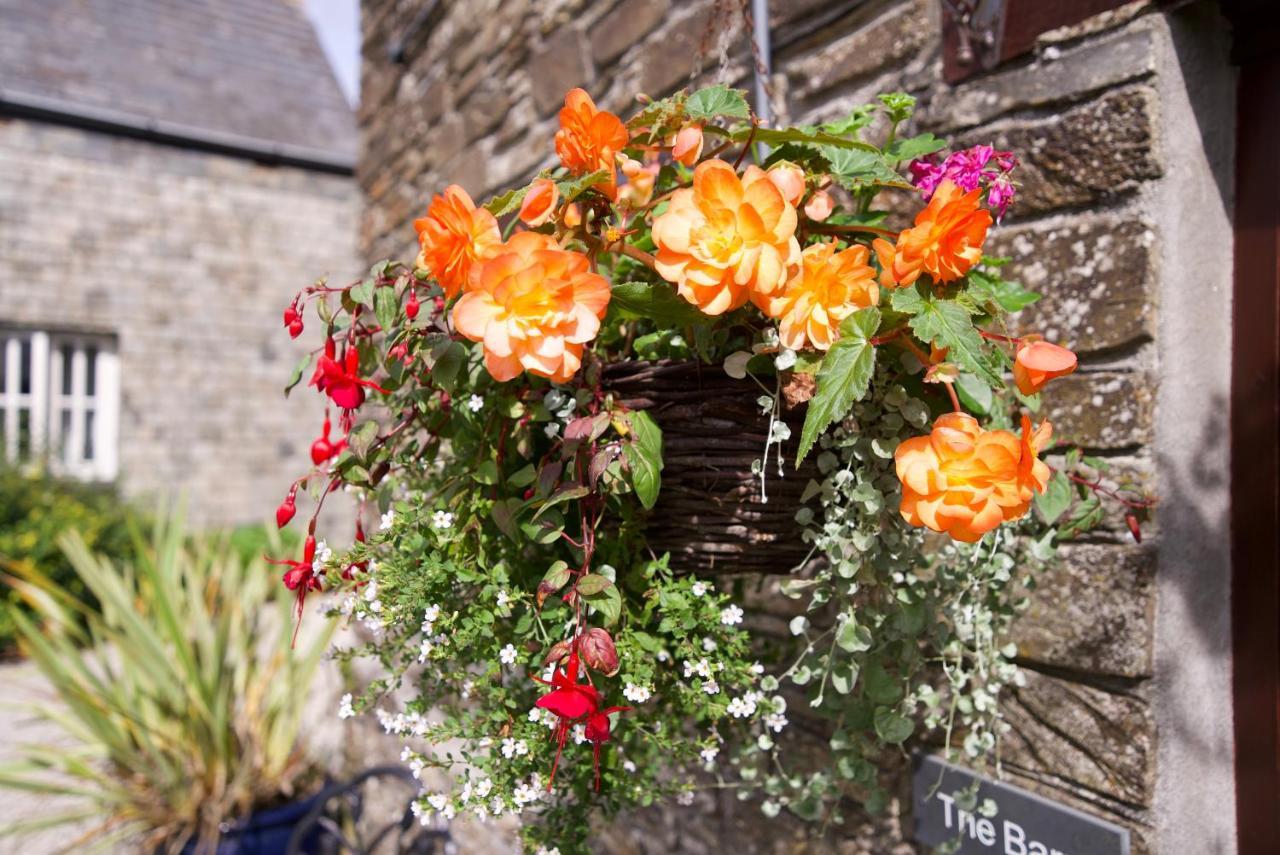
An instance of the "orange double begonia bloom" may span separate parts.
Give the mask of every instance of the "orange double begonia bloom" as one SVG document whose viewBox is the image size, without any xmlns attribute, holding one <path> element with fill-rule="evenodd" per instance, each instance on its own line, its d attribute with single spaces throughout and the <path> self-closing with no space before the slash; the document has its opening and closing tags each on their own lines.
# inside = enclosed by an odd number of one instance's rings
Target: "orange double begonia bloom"
<svg viewBox="0 0 1280 855">
<path fill-rule="evenodd" d="M 539 178 L 532 182 L 523 199 L 518 215 L 520 220 L 530 227 L 536 228 L 551 220 L 555 213 L 556 206 L 559 200 L 559 190 L 556 182 L 548 178 Z"/>
<path fill-rule="evenodd" d="M 657 248 L 655 269 L 662 277 L 676 285 L 680 295 L 708 315 L 718 315 L 744 305 L 749 298 L 765 309 L 769 299 L 781 291 L 802 254 L 795 236 L 797 213 L 764 171 L 752 165 L 740 179 L 730 164 L 714 158 L 700 163 L 694 173 L 693 187 L 674 191 L 666 211 L 654 219 L 652 233 Z"/>
<path fill-rule="evenodd" d="M 483 345 L 486 368 L 497 381 L 511 380 L 524 371 L 562 383 L 568 381 L 579 369 L 584 345 L 596 337 L 610 298 L 609 284 L 603 277 L 591 271 L 589 259 L 582 253 L 560 249 L 553 237 L 535 232 L 518 232 L 489 259 L 474 268 L 468 288 L 453 308 L 453 324 L 462 335 Z"/>
<path fill-rule="evenodd" d="M 577 176 L 604 169 L 609 170 L 610 176 L 608 182 L 595 186 L 611 199 L 616 198 L 617 182 L 614 167 L 615 158 L 627 145 L 629 138 L 625 125 L 616 115 L 598 109 L 589 95 L 579 87 L 566 94 L 565 105 L 559 112 L 560 129 L 555 135 L 555 150 L 565 168 Z"/>
<path fill-rule="evenodd" d="M 449 185 L 442 194 L 433 198 L 426 216 L 413 221 L 421 247 L 416 266 L 426 269 L 441 285 L 447 298 L 455 297 L 467 283 L 474 264 L 492 254 L 501 244 L 501 233 L 496 219 L 489 211 L 477 207 L 464 189 L 457 185 Z"/>
<path fill-rule="evenodd" d="M 1077 365 L 1077 357 L 1073 352 L 1066 348 L 1043 341 L 1038 335 L 1029 335 L 1022 338 L 1017 348 L 1013 371 L 1013 375 L 1018 389 L 1025 395 L 1036 394 L 1049 380 L 1075 372 Z"/>
<path fill-rule="evenodd" d="M 1050 476 L 1050 468 L 1036 457 L 1051 439 L 1052 429 L 1046 421 L 1033 434 L 1028 417 L 1023 417 L 1021 438 L 1006 430 L 984 431 L 975 418 L 963 413 L 948 413 L 936 419 L 931 435 L 904 440 L 895 452 L 896 472 L 902 484 L 901 515 L 912 525 L 947 534 L 957 541 L 973 543 L 1003 522 L 1019 519 L 1026 513 L 1035 494 L 1043 492 Z"/>
<path fill-rule="evenodd" d="M 781 344 L 793 350 L 800 350 L 808 344 L 820 350 L 827 350 L 838 336 L 840 323 L 857 310 L 877 305 L 880 298 L 874 269 L 869 265 L 869 249 L 860 245 L 836 252 L 836 240 L 827 243 L 818 243 L 804 249 L 801 266 L 788 282 L 782 293 L 768 302 L 767 315 L 780 319 L 779 330 Z"/>
<path fill-rule="evenodd" d="M 963 276 L 982 257 L 982 245 L 992 221 L 991 213 L 980 206 L 981 188 L 965 193 L 948 180 L 940 185 L 928 204 L 916 217 L 914 226 L 901 232 L 895 246 L 880 238 L 873 242 L 882 270 L 881 284 L 890 287 L 911 285 L 924 272 L 938 283 L 950 282 Z"/>
</svg>

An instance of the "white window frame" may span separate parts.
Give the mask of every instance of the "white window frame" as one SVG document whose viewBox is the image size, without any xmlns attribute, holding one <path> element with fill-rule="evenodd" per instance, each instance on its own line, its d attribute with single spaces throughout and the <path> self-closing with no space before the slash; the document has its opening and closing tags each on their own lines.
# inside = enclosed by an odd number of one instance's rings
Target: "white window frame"
<svg viewBox="0 0 1280 855">
<path fill-rule="evenodd" d="M 116 477 L 118 464 L 119 364 L 114 337 L 97 334 L 41 330 L 0 329 L 0 346 L 4 352 L 4 375 L 0 393 L 0 418 L 4 422 L 2 458 L 10 464 L 46 463 L 52 472 L 85 480 L 110 480 Z M 23 342 L 29 343 L 29 392 L 21 391 Z M 20 449 L 19 430 L 22 411 L 28 413 L 28 449 Z M 64 349 L 70 357 L 70 390 L 63 391 Z M 89 364 L 87 354 L 93 349 L 93 394 L 89 394 Z M 67 435 L 63 436 L 63 411 L 69 413 Z M 92 436 L 85 436 L 91 423 Z"/>
</svg>

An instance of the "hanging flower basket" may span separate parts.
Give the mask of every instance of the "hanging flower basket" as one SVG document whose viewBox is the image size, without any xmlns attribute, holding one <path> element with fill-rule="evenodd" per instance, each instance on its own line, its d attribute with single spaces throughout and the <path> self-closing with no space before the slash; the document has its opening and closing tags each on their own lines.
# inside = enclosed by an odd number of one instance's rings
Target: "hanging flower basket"
<svg viewBox="0 0 1280 855">
<path fill-rule="evenodd" d="M 1015 156 L 983 146 L 935 157 L 945 140 L 906 134 L 915 100 L 898 92 L 818 127 L 762 128 L 739 91 L 718 86 L 644 103 L 629 122 L 598 108 L 582 89 L 568 93 L 553 144 L 561 165 L 479 206 L 460 186 L 445 187 L 415 224 L 422 251 L 412 266 L 385 261 L 357 284 L 308 286 L 285 308 L 284 325 L 297 338 L 313 305 L 325 334 L 309 381 L 337 412 L 310 450 L 314 466 L 291 485 L 276 520 L 289 525 L 303 489 L 314 498 L 301 558 L 282 561 L 301 616 L 308 591 L 341 590 L 339 612 L 374 628 L 375 644 L 340 655 L 373 655 L 388 672 L 340 714 L 371 712 L 404 741 L 412 768 L 449 767 L 455 784 L 416 803 L 421 816 L 523 814 L 529 846 L 586 852 L 592 812 L 691 796 L 697 770 L 713 769 L 740 793 L 839 827 L 852 791 L 871 807 L 883 803 L 894 772 L 871 761 L 919 734 L 943 729 L 972 763 L 993 755 L 1002 724 L 997 698 L 1017 673 L 1005 641 L 1019 575 L 1052 558 L 1055 543 L 1097 521 L 1099 477 L 1074 474 L 1087 461 L 1070 448 L 1056 473 L 1043 458 L 1051 428 L 1030 422 L 1042 387 L 1077 366 L 1069 349 L 1006 331 L 1008 316 L 1037 298 L 1001 275 L 1002 261 L 982 255 L 987 233 L 1013 200 Z M 784 573 L 815 558 L 781 587 L 805 612 L 790 620 L 791 643 L 751 638 L 722 575 Z M 780 752 L 775 737 L 788 726 L 784 682 L 841 729 L 816 766 Z M 352 549 L 333 555 L 317 538 L 325 498 L 344 484 L 361 502 Z M 876 204 L 883 192 L 904 192 L 920 206 L 912 225 L 896 230 Z M 420 673 L 414 699 L 401 707 L 387 693 Z M 462 748 L 445 760 L 431 750 L 445 742 Z M 869 138 L 877 118 L 889 134 Z"/>
<path fill-rule="evenodd" d="M 664 443 L 662 492 L 648 518 L 645 541 L 657 554 L 670 553 L 672 566 L 676 571 L 704 575 L 784 573 L 804 561 L 811 551 L 795 518 L 802 494 L 819 472 L 810 457 L 797 470 L 792 459 L 783 459 L 780 473 L 774 460 L 765 466 L 762 459 L 772 420 L 757 401 L 768 393 L 755 380 L 731 378 L 719 367 L 693 362 L 619 362 L 605 367 L 603 385 L 625 409 L 647 411 L 662 430 Z M 802 407 L 782 411 L 791 435 L 800 436 L 804 412 Z"/>
</svg>

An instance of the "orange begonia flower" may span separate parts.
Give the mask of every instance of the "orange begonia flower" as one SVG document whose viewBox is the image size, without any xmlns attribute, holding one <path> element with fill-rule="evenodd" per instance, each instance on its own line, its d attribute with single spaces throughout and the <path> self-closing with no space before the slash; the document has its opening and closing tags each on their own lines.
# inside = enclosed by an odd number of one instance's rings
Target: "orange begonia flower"
<svg viewBox="0 0 1280 855">
<path fill-rule="evenodd" d="M 879 294 L 875 271 L 869 264 L 869 249 L 859 245 L 836 252 L 836 241 L 820 243 L 804 248 L 801 266 L 788 282 L 782 293 L 769 302 L 767 314 L 780 320 L 779 330 L 781 344 L 793 350 L 799 350 L 809 344 L 820 350 L 827 350 L 838 336 L 840 322 L 859 309 L 877 305 Z"/>
<path fill-rule="evenodd" d="M 672 150 L 672 155 L 675 160 L 688 167 L 693 167 L 701 155 L 704 141 L 702 128 L 697 125 L 690 125 L 683 128 L 677 133 Z"/>
<path fill-rule="evenodd" d="M 902 441 L 895 454 L 896 472 L 902 484 L 901 514 L 908 523 L 950 535 L 955 540 L 973 543 L 1003 522 L 1019 519 L 1026 513 L 1035 494 L 1043 492 L 1050 476 L 1050 468 L 1036 457 L 1051 438 L 1052 429 L 1046 421 L 1033 434 L 1029 420 L 1023 416 L 1021 438 L 1006 430 L 984 431 L 975 418 L 963 413 L 947 413 L 936 420 L 931 434 Z"/>
<path fill-rule="evenodd" d="M 565 106 L 559 113 L 560 129 L 555 135 L 555 150 L 565 168 L 575 175 L 608 169 L 611 176 L 607 182 L 595 186 L 612 200 L 616 197 L 617 185 L 614 169 L 615 156 L 626 147 L 629 137 L 624 124 L 616 115 L 597 109 L 590 96 L 583 89 L 575 88 L 566 95 Z"/>
<path fill-rule="evenodd" d="M 553 217 L 559 197 L 559 190 L 556 182 L 548 178 L 540 178 L 533 181 L 525 195 L 519 213 L 519 219 L 527 225 L 535 228 L 546 223 Z"/>
<path fill-rule="evenodd" d="M 491 258 L 473 269 L 471 283 L 453 309 L 453 323 L 458 331 L 472 341 L 483 342 L 486 369 L 498 381 L 509 381 L 524 371 L 562 383 L 568 381 L 580 367 L 583 345 L 596 337 L 610 298 L 609 284 L 602 276 L 591 272 L 589 259 L 580 252 L 562 250 L 551 236 L 535 232 L 517 233 Z"/>
<path fill-rule="evenodd" d="M 681 296 L 709 315 L 718 315 L 746 304 L 749 297 L 764 309 L 769 299 L 781 291 L 802 254 L 795 233 L 797 213 L 762 169 L 752 165 L 741 178 L 725 160 L 706 160 L 695 168 L 693 186 L 673 192 L 666 212 L 654 219 L 652 234 L 657 248 L 655 269 L 663 277 L 676 285 Z"/>
<path fill-rule="evenodd" d="M 964 276 L 981 257 L 983 243 L 992 220 L 991 213 L 980 206 L 981 188 L 965 193 L 948 180 L 940 185 L 926 207 L 915 217 L 915 225 L 899 234 L 895 246 L 881 239 L 872 242 L 883 270 L 881 285 L 906 286 L 914 283 L 921 273 L 927 273 L 937 283 L 949 282 Z"/>
<path fill-rule="evenodd" d="M 817 190 L 803 208 L 807 217 L 817 222 L 822 222 L 830 216 L 834 209 L 834 203 L 829 193 L 824 190 Z"/>
<path fill-rule="evenodd" d="M 440 284 L 448 298 L 456 296 L 466 284 L 474 263 L 492 254 L 501 245 L 501 234 L 496 218 L 485 209 L 477 207 L 463 188 L 457 185 L 450 185 L 432 200 L 426 216 L 413 221 L 421 247 L 416 266 L 428 270 Z"/>
<path fill-rule="evenodd" d="M 1077 366 L 1077 357 L 1073 352 L 1066 348 L 1046 342 L 1036 335 L 1023 337 L 1017 349 L 1013 372 L 1014 379 L 1019 390 L 1025 395 L 1036 394 L 1049 380 L 1075 372 Z"/>
<path fill-rule="evenodd" d="M 805 174 L 801 168 L 785 160 L 770 167 L 767 172 L 768 177 L 773 181 L 789 204 L 796 206 L 804 194 L 805 188 Z"/>
<path fill-rule="evenodd" d="M 619 203 L 634 209 L 647 205 L 651 201 L 657 177 L 660 171 L 660 163 L 654 158 L 645 163 L 640 162 L 623 155 L 617 155 L 621 170 L 629 181 L 618 188 L 616 199 Z"/>
</svg>

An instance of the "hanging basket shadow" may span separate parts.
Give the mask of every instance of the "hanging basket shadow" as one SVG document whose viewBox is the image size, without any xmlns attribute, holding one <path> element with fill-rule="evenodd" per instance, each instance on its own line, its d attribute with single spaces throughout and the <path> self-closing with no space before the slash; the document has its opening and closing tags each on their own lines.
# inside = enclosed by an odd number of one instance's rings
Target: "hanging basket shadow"
<svg viewBox="0 0 1280 855">
<path fill-rule="evenodd" d="M 689 362 L 620 362 L 605 367 L 602 384 L 627 409 L 648 411 L 663 431 L 664 463 L 661 492 L 644 531 L 654 553 L 670 552 L 672 567 L 680 572 L 708 575 L 787 572 L 804 560 L 811 549 L 801 538 L 802 528 L 794 519 L 805 487 L 818 474 L 812 456 L 798 469 L 794 466 L 795 439 L 783 444 L 783 475 L 778 476 L 777 445 L 771 446 L 765 485 L 768 501 L 762 501 L 760 476 L 752 472 L 752 463 L 763 456 L 769 421 L 757 401 L 764 391 L 752 379 L 734 380 L 718 366 Z M 784 420 L 798 438 L 805 409 L 784 410 Z"/>
</svg>

